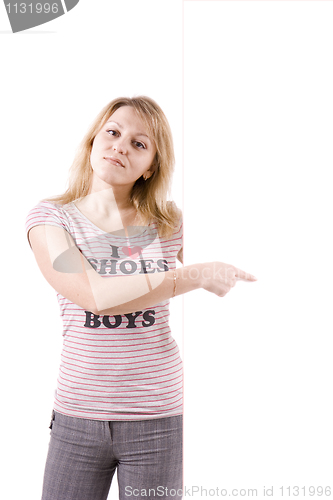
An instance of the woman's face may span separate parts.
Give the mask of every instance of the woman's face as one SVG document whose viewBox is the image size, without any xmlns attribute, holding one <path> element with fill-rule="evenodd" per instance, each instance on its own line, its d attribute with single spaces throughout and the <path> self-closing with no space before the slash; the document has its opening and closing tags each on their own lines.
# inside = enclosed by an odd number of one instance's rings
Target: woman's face
<svg viewBox="0 0 333 500">
<path fill-rule="evenodd" d="M 133 186 L 136 180 L 146 173 L 147 177 L 153 174 L 153 170 L 149 170 L 152 164 L 156 153 L 156 148 L 153 139 L 150 137 L 145 125 L 132 107 L 128 106 L 122 106 L 115 111 L 95 137 L 92 148 L 90 159 L 93 172 L 93 181 L 97 179 L 110 186 L 128 186 L 129 190 Z"/>
</svg>

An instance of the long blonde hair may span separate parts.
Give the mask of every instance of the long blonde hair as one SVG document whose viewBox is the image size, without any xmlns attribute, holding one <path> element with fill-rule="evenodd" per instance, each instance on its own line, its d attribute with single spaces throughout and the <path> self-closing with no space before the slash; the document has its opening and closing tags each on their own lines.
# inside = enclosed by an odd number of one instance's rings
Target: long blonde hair
<svg viewBox="0 0 333 500">
<path fill-rule="evenodd" d="M 147 225 L 152 222 L 156 222 L 160 237 L 169 237 L 178 226 L 181 213 L 174 202 L 166 201 L 170 190 L 175 161 L 172 136 L 169 124 L 163 111 L 155 101 L 145 95 L 132 98 L 121 97 L 113 100 L 101 110 L 84 137 L 78 149 L 70 170 L 68 189 L 61 195 L 50 198 L 49 201 L 61 204 L 66 204 L 88 195 L 93 172 L 90 162 L 91 149 L 95 138 L 97 134 L 115 111 L 122 106 L 131 106 L 143 121 L 155 143 L 157 152 L 153 163 L 154 167 L 154 174 L 145 181 L 142 176 L 134 183 L 131 194 L 131 202 L 138 212 L 143 225 Z"/>
</svg>

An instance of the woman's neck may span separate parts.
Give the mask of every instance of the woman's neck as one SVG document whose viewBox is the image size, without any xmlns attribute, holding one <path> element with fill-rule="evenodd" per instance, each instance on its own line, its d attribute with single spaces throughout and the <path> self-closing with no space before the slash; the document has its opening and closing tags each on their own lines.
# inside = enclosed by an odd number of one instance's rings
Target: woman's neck
<svg viewBox="0 0 333 500">
<path fill-rule="evenodd" d="M 96 191 L 90 191 L 87 196 L 81 199 L 80 203 L 86 207 L 89 211 L 99 213 L 108 216 L 116 210 L 120 212 L 126 212 L 133 209 L 133 205 L 129 197 L 128 193 L 124 194 L 116 193 L 114 189 L 110 187 L 110 188 L 100 190 Z"/>
<path fill-rule="evenodd" d="M 84 197 L 75 202 L 76 207 L 93 223 L 105 231 L 110 232 L 118 231 L 131 226 L 140 225 L 137 216 L 137 211 L 131 202 L 128 193 L 126 196 L 124 190 L 122 193 L 110 187 L 98 190 L 92 190 Z"/>
</svg>

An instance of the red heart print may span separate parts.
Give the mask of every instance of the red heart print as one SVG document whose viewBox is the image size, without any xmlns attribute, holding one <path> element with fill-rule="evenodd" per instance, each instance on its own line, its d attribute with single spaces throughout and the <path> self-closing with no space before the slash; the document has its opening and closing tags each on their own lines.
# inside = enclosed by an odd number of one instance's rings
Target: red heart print
<svg viewBox="0 0 333 500">
<path fill-rule="evenodd" d="M 122 249 L 123 253 L 129 257 L 134 257 L 137 253 L 138 255 L 142 252 L 143 248 L 139 246 L 134 246 L 136 247 L 122 247 Z"/>
</svg>

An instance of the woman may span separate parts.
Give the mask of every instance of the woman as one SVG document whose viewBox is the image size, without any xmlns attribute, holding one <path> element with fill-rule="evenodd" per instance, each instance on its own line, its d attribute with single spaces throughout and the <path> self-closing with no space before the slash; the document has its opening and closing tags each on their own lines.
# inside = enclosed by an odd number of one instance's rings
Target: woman
<svg viewBox="0 0 333 500">
<path fill-rule="evenodd" d="M 255 281 L 254 277 L 232 266 L 218 262 L 186 266 L 176 269 L 176 258 L 182 262 L 182 216 L 175 204 L 167 201 L 174 161 L 172 138 L 167 120 L 159 106 L 149 97 L 115 99 L 101 111 L 85 137 L 73 165 L 68 189 L 64 195 L 41 202 L 29 213 L 27 220 L 28 238 L 42 273 L 57 292 L 64 325 L 64 342 L 51 427 L 51 437 L 45 471 L 42 500 L 106 500 L 114 472 L 117 468 L 120 500 L 132 496 L 139 498 L 181 498 L 182 492 L 182 367 L 177 346 L 171 335 L 168 320 L 170 298 L 201 287 L 222 297 L 235 285 L 237 278 Z"/>
</svg>

